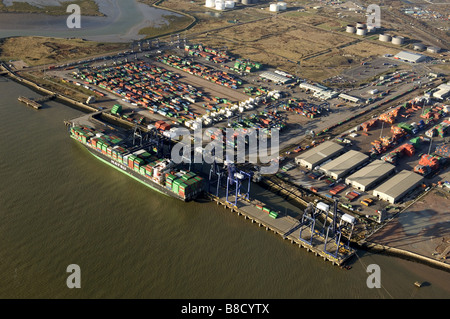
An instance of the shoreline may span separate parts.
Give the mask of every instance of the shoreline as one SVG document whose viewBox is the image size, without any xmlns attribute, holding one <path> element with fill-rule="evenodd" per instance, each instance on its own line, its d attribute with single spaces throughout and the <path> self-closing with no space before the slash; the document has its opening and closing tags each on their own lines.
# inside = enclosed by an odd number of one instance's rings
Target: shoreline
<svg viewBox="0 0 450 319">
<path fill-rule="evenodd" d="M 379 253 L 384 255 L 397 257 L 405 260 L 417 262 L 443 271 L 450 272 L 450 265 L 428 257 L 402 249 L 397 248 L 366 240 L 361 243 L 353 242 L 350 244 L 355 246 L 355 248 L 371 252 Z M 56 94 L 56 100 L 82 110 L 87 113 L 99 111 L 97 109 L 86 104 L 79 102 L 68 96 L 63 95 L 44 88 L 30 80 L 24 78 L 16 74 L 4 66 L 3 63 L 0 63 L 0 69 L 7 71 L 7 77 L 18 83 L 23 85 L 39 93 L 47 95 L 52 94 Z"/>
<path fill-rule="evenodd" d="M 152 22 L 157 25 L 164 24 L 168 24 L 170 31 L 157 36 L 165 36 L 176 32 L 180 32 L 192 26 L 196 21 L 194 17 L 185 14 L 177 11 L 152 4 L 147 4 L 136 0 L 132 0 L 120 2 L 117 0 L 112 0 L 98 3 L 99 11 L 103 15 L 85 15 L 85 19 L 82 22 L 83 29 L 71 30 L 67 29 L 65 23 L 65 15 L 54 15 L 43 12 L 14 12 L 14 15 L 8 11 L 0 12 L 0 17 L 4 18 L 0 24 L 0 38 L 5 38 L 15 36 L 41 36 L 65 38 L 81 38 L 99 42 L 124 42 L 129 43 L 142 40 L 148 35 L 139 32 L 147 27 L 151 27 Z M 175 28 L 171 27 L 172 24 L 166 16 L 180 15 L 182 18 L 186 17 L 193 21 L 188 25 L 180 29 L 175 22 Z M 23 25 L 16 22 L 20 20 L 26 21 Z"/>
<path fill-rule="evenodd" d="M 387 256 L 391 256 L 403 259 L 409 261 L 415 262 L 426 265 L 426 266 L 445 271 L 450 273 L 450 265 L 428 257 L 402 249 L 384 245 L 383 244 L 367 241 L 361 244 L 355 244 L 356 248 L 370 252 L 374 252 L 382 254 Z"/>
<path fill-rule="evenodd" d="M 101 2 L 97 0 L 90 0 L 92 1 L 87 3 L 82 0 L 68 1 L 70 0 L 62 1 L 57 1 L 51 5 L 44 2 L 32 1 L 11 1 L 11 5 L 6 5 L 3 0 L 0 0 L 0 4 L 3 9 L 0 9 L 0 13 L 4 13 L 11 14 L 15 13 L 18 14 L 44 14 L 52 16 L 64 16 L 68 14 L 64 8 L 71 4 L 85 5 L 89 5 L 90 7 L 95 4 L 97 6 L 96 10 L 90 10 L 88 14 L 85 14 L 85 16 L 94 17 L 103 17 L 107 16 L 101 9 Z M 20 8 L 17 10 L 11 11 L 7 8 L 14 7 L 14 5 L 21 7 L 21 6 L 25 6 L 29 9 Z"/>
</svg>

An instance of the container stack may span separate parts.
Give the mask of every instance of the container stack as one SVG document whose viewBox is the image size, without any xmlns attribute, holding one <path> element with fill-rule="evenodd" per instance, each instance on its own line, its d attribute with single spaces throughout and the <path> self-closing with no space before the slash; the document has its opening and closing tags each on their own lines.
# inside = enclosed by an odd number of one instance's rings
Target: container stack
<svg viewBox="0 0 450 319">
<path fill-rule="evenodd" d="M 438 132 L 439 137 L 443 137 L 447 135 L 450 130 L 450 121 L 444 120 L 446 121 L 444 121 L 436 126 L 437 134 Z"/>
<path fill-rule="evenodd" d="M 85 144 L 87 144 L 89 141 L 94 135 L 92 131 L 89 128 L 85 127 L 71 127 L 71 135 L 75 137 L 76 139 Z"/>
<path fill-rule="evenodd" d="M 237 60 L 234 65 L 234 70 L 239 72 L 240 71 L 246 72 L 249 73 L 259 71 L 262 67 L 263 66 L 259 63 L 245 60 Z"/>
<path fill-rule="evenodd" d="M 291 98 L 284 104 L 282 106 L 284 110 L 296 113 L 297 114 L 302 115 L 308 118 L 315 118 L 319 117 L 322 113 L 321 114 L 321 109 L 315 105 L 301 101 L 297 98 Z"/>
<path fill-rule="evenodd" d="M 117 162 L 115 165 L 123 165 L 129 169 L 153 181 L 164 185 L 171 190 L 186 200 L 192 199 L 203 191 L 203 179 L 193 172 L 176 171 L 173 164 L 170 160 L 162 158 L 157 159 L 156 156 L 143 149 L 131 153 L 127 148 L 117 144 L 122 143 L 122 139 L 114 135 L 108 135 L 98 132 L 86 127 L 76 127 L 71 127 L 70 132 L 72 136 L 81 142 L 94 149 Z"/>
<path fill-rule="evenodd" d="M 411 139 L 410 138 L 409 143 L 414 146 L 415 149 L 419 148 L 421 143 L 421 138 L 419 137 L 415 137 Z"/>
<path fill-rule="evenodd" d="M 225 63 L 234 60 L 226 51 L 218 50 L 199 44 L 200 45 L 186 45 L 185 47 L 185 51 L 188 52 L 188 55 L 191 56 L 203 57 L 205 60 L 214 62 L 215 63 Z"/>
<path fill-rule="evenodd" d="M 115 104 L 111 110 L 111 114 L 116 115 L 120 115 L 121 112 L 122 114 L 122 106 L 118 104 Z"/>
<path fill-rule="evenodd" d="M 202 187 L 203 180 L 201 177 L 192 172 L 188 172 L 180 177 L 171 177 L 172 191 L 176 193 L 180 196 L 186 199 L 193 198 L 203 190 L 203 185 Z M 166 181 L 166 187 L 168 186 L 167 179 Z"/>
<path fill-rule="evenodd" d="M 368 121 L 367 121 L 362 124 L 361 127 L 364 132 L 367 132 L 373 127 L 377 124 L 378 119 L 373 119 Z"/>
<path fill-rule="evenodd" d="M 256 206 L 256 207 L 265 213 L 267 213 L 271 218 L 276 219 L 278 216 L 278 212 L 276 212 L 272 210 L 268 207 L 263 204 L 259 205 L 258 203 Z"/>
<path fill-rule="evenodd" d="M 170 130 L 171 126 L 169 123 L 165 123 L 167 122 L 160 120 L 162 121 L 157 121 L 155 124 L 155 128 L 161 131 L 165 131 Z"/>
<path fill-rule="evenodd" d="M 163 55 L 165 56 L 158 57 L 158 61 L 179 69 L 186 72 L 203 78 L 214 83 L 235 89 L 242 84 L 242 80 L 226 72 L 218 70 L 215 70 L 207 66 L 205 66 L 195 62 L 192 62 L 184 58 L 173 55 Z"/>
<path fill-rule="evenodd" d="M 436 146 L 435 154 L 444 158 L 446 158 L 450 159 L 450 144 L 443 144 L 437 147 Z"/>
<path fill-rule="evenodd" d="M 141 106 L 148 109 L 150 113 L 157 113 L 170 118 L 174 118 L 182 121 L 187 119 L 185 113 L 191 113 L 188 106 L 199 99 L 203 98 L 203 92 L 192 86 L 179 82 L 178 80 L 180 76 L 164 69 L 147 63 L 142 61 L 135 61 L 113 67 L 109 67 L 93 71 L 84 70 L 74 76 L 75 78 L 93 77 L 98 86 L 122 98 L 125 102 Z M 112 110 L 112 114 L 118 114 L 122 111 L 120 106 L 114 106 Z"/>
<path fill-rule="evenodd" d="M 381 159 L 387 162 L 392 164 L 396 164 L 397 161 L 399 157 L 399 152 L 397 151 L 393 151 L 381 157 Z"/>
<path fill-rule="evenodd" d="M 399 112 L 399 108 L 395 108 L 395 109 L 389 112 L 384 113 L 379 116 L 379 120 L 383 121 L 389 124 L 393 124 L 395 122 Z"/>
<path fill-rule="evenodd" d="M 439 168 L 439 157 L 427 154 L 424 154 L 421 158 L 418 164 L 414 168 L 414 172 L 418 173 L 425 176 L 435 171 Z"/>
</svg>

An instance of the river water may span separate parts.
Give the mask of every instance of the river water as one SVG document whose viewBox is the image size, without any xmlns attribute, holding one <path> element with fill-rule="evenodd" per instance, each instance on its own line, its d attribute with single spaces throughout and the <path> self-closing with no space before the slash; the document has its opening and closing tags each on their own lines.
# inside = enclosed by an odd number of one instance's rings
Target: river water
<svg viewBox="0 0 450 319">
<path fill-rule="evenodd" d="M 313 298 L 450 298 L 450 274 L 427 266 L 397 258 L 360 251 L 352 263 L 352 270 L 343 270 L 261 228 L 213 203 L 184 203 L 155 192 L 97 160 L 69 136 L 63 121 L 78 117 L 82 112 L 54 101 L 46 103 L 43 109 L 36 111 L 17 101 L 17 96 L 38 97 L 36 93 L 12 81 L 0 77 L 0 154 L 0 298 L 253 298 L 290 299 Z M 294 206 L 263 190 L 257 190 L 255 185 L 253 192 L 266 202 L 284 210 L 299 211 Z M 81 289 L 70 289 L 66 286 L 67 268 L 71 264 L 78 264 L 81 270 Z M 366 269 L 369 264 L 378 264 L 381 270 L 381 288 L 368 288 L 366 282 L 368 275 Z M 417 280 L 430 283 L 419 289 L 412 284 Z"/>
<path fill-rule="evenodd" d="M 134 0 L 98 0 L 99 10 L 107 16 L 101 17 L 83 16 L 83 11 L 81 7 L 81 29 L 69 29 L 67 26 L 67 20 L 70 14 L 69 12 L 66 16 L 55 16 L 39 14 L 20 14 L 0 13 L 0 37 L 19 36 L 36 36 L 59 37 L 65 38 L 70 37 L 84 38 L 88 40 L 110 42 L 126 42 L 140 39 L 144 36 L 138 34 L 141 29 L 148 26 L 158 26 L 167 23 L 167 17 L 172 16 L 180 16 L 179 14 L 149 6 L 138 2 Z"/>
<path fill-rule="evenodd" d="M 213 203 L 183 203 L 155 192 L 97 160 L 69 137 L 64 122 L 84 113 L 58 102 L 49 102 L 38 112 L 16 101 L 18 96 L 37 97 L 37 93 L 0 76 L 0 151 L 0 298 L 232 298 L 269 298 L 274 299 L 329 298 L 450 298 L 450 275 L 445 272 L 402 259 L 360 251 L 350 270 L 342 270 L 244 219 Z M 109 17 L 82 17 L 82 30 L 68 30 L 65 24 L 66 17 L 53 17 L 42 15 L 0 14 L 0 37 L 18 35 L 73 36 L 105 41 L 127 41 L 137 38 L 137 30 L 151 23 L 163 23 L 166 11 L 136 4 L 133 0 L 105 0 L 101 8 Z M 251 193 L 271 206 L 291 212 L 301 212 L 295 206 L 254 185 Z M 68 289 L 66 267 L 75 263 L 81 267 L 81 289 Z M 381 288 L 367 288 L 367 268 L 369 264 L 378 264 L 381 270 Z M 420 290 L 412 284 L 416 281 L 427 282 Z"/>
</svg>

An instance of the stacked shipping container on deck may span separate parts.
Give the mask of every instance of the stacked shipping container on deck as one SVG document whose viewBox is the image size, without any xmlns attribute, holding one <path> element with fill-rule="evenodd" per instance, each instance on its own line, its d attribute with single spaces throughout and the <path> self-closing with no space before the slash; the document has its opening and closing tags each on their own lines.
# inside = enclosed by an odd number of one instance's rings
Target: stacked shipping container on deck
<svg viewBox="0 0 450 319">
<path fill-rule="evenodd" d="M 88 127 L 74 126 L 69 130 L 72 136 L 82 143 L 92 148 L 122 165 L 154 182 L 164 186 L 185 200 L 189 200 L 194 198 L 203 191 L 203 179 L 193 172 L 187 172 L 176 169 L 170 160 L 162 158 L 158 158 L 154 155 L 142 149 L 131 153 L 126 147 L 119 145 L 124 141 L 115 135 L 107 135 L 96 131 Z"/>
<path fill-rule="evenodd" d="M 256 206 L 256 207 L 269 215 L 271 218 L 276 219 L 278 216 L 278 212 L 276 212 L 272 210 L 268 207 L 263 204 L 259 205 L 258 203 Z"/>
</svg>

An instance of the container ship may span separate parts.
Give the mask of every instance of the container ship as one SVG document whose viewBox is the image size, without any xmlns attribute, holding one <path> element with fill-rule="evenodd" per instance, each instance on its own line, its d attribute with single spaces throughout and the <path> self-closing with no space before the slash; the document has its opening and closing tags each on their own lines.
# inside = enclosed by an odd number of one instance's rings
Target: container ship
<svg viewBox="0 0 450 319">
<path fill-rule="evenodd" d="M 70 137 L 74 139 L 86 147 L 90 153 L 103 162 L 156 191 L 165 195 L 173 197 L 183 201 L 193 200 L 201 194 L 203 190 L 203 178 L 191 171 L 181 169 L 169 159 L 162 158 L 158 158 L 152 151 L 148 151 L 141 147 L 131 147 L 126 144 L 124 140 L 117 136 L 113 135 L 108 135 L 104 133 L 87 126 L 79 126 L 71 125 L 69 129 Z"/>
</svg>

